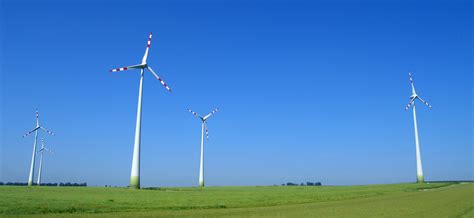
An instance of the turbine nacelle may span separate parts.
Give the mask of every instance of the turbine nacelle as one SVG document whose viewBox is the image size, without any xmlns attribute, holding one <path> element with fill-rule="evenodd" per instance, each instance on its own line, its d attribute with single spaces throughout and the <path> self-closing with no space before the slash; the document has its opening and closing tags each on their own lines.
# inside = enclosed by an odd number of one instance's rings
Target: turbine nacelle
<svg viewBox="0 0 474 218">
<path fill-rule="evenodd" d="M 141 64 L 132 66 L 132 68 L 140 69 L 144 69 L 148 67 L 148 65 L 146 63 L 142 64 L 144 63 Z"/>
<path fill-rule="evenodd" d="M 42 148 L 36 153 L 38 153 L 46 151 L 52 154 L 54 153 L 49 149 L 47 148 Z"/>
</svg>

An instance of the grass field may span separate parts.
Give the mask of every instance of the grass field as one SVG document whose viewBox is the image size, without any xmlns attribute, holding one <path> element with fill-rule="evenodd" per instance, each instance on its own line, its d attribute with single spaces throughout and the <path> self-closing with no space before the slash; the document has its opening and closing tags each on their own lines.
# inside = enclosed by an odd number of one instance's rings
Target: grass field
<svg viewBox="0 0 474 218">
<path fill-rule="evenodd" d="M 401 217 L 474 217 L 474 184 L 438 183 L 430 184 L 403 184 L 356 186 L 284 187 L 277 186 L 265 187 L 210 187 L 202 189 L 198 188 L 164 188 L 156 190 L 131 190 L 124 188 L 68 187 L 16 187 L 8 186 L 0 187 L 0 216 L 32 215 L 37 216 L 128 216 L 194 216 L 212 217 L 216 216 L 247 217 L 251 216 L 286 217 L 313 217 L 317 216 L 326 217 L 343 216 L 348 217 L 379 217 L 384 216 Z"/>
</svg>

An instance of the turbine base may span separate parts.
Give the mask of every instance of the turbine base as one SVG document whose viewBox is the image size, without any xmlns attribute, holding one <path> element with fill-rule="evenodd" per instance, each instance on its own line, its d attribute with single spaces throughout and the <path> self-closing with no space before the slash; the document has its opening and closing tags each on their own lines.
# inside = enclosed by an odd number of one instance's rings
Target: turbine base
<svg viewBox="0 0 474 218">
<path fill-rule="evenodd" d="M 132 176 L 130 180 L 130 186 L 128 186 L 132 189 L 140 189 L 140 180 L 138 176 Z"/>
<path fill-rule="evenodd" d="M 417 175 L 417 183 L 424 183 L 424 176 L 422 175 Z"/>
</svg>

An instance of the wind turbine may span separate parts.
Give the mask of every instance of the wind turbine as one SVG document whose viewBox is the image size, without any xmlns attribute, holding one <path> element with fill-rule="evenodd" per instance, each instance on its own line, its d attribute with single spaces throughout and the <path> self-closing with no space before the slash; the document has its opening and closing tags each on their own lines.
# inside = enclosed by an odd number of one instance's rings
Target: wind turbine
<svg viewBox="0 0 474 218">
<path fill-rule="evenodd" d="M 50 149 L 46 148 L 44 142 L 44 138 L 42 138 L 41 143 L 42 141 L 42 146 L 40 150 L 39 149 L 38 153 L 42 152 L 41 153 L 39 167 L 38 179 L 37 180 L 37 185 L 40 186 L 41 182 L 42 169 L 43 157 L 43 153 L 46 151 L 52 153 L 53 153 Z"/>
<path fill-rule="evenodd" d="M 39 124 L 39 114 L 37 109 L 36 112 L 36 126 L 35 128 L 24 135 L 22 136 L 25 137 L 29 135 L 34 132 L 35 134 L 34 142 L 33 151 L 30 169 L 28 182 L 28 186 L 31 186 L 33 182 L 34 172 L 35 159 L 37 142 L 38 134 L 38 130 L 42 130 L 54 136 L 54 133 L 46 129 Z"/>
<path fill-rule="evenodd" d="M 146 49 L 144 55 L 140 64 L 126 67 L 118 68 L 110 70 L 112 72 L 116 72 L 128 70 L 133 69 L 140 69 L 140 78 L 139 89 L 138 104 L 136 124 L 136 128 L 135 135 L 133 156 L 131 173 L 130 184 L 130 188 L 139 189 L 140 187 L 140 155 L 141 133 L 141 123 L 142 101 L 144 74 L 146 68 L 155 78 L 159 80 L 162 85 L 169 91 L 171 92 L 171 90 L 166 84 L 152 69 L 147 63 L 147 58 L 151 43 L 152 33 L 150 33 Z"/>
<path fill-rule="evenodd" d="M 415 90 L 413 78 L 411 73 L 409 73 L 409 77 L 411 85 L 412 91 L 412 95 L 410 96 L 410 100 L 408 104 L 405 109 L 406 110 L 407 110 L 411 107 L 413 111 L 414 127 L 415 134 L 416 152 L 417 175 L 417 182 L 420 183 L 424 183 L 424 179 L 422 165 L 420 150 L 418 131 L 416 115 L 415 99 L 416 101 L 417 99 L 430 108 L 432 108 L 432 107 L 429 103 L 418 96 Z"/>
<path fill-rule="evenodd" d="M 200 165 L 199 181 L 199 185 L 200 187 L 204 187 L 204 162 L 204 131 L 206 135 L 206 139 L 210 138 L 209 137 L 208 131 L 206 123 L 207 119 L 219 110 L 216 108 L 204 117 L 195 112 L 190 109 L 187 110 L 192 113 L 192 114 L 200 119 L 202 123 L 202 128 L 201 146 Z"/>
</svg>

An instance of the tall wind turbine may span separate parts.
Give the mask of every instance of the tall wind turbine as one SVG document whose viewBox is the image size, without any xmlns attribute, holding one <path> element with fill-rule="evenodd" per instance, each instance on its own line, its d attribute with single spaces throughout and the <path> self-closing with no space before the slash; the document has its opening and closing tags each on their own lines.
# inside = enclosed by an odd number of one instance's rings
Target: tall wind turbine
<svg viewBox="0 0 474 218">
<path fill-rule="evenodd" d="M 46 129 L 39 124 L 39 114 L 37 109 L 36 112 L 36 126 L 35 128 L 24 135 L 22 136 L 25 137 L 29 135 L 34 132 L 35 133 L 34 144 L 33 148 L 31 164 L 30 169 L 28 182 L 28 186 L 31 186 L 33 182 L 34 174 L 34 168 L 35 162 L 36 150 L 38 134 L 38 130 L 41 130 L 46 132 L 54 136 L 54 133 Z"/>
<path fill-rule="evenodd" d="M 415 90 L 413 78 L 411 73 L 409 73 L 409 77 L 411 85 L 412 91 L 412 95 L 410 96 L 410 100 L 408 104 L 405 109 L 406 110 L 407 110 L 411 107 L 413 111 L 414 127 L 415 134 L 416 152 L 417 175 L 417 182 L 419 183 L 423 183 L 424 179 L 422 165 L 419 140 L 417 123 L 416 114 L 415 100 L 417 100 L 417 99 L 430 108 L 432 107 L 429 103 L 418 96 Z"/>
<path fill-rule="evenodd" d="M 44 139 L 43 137 L 41 141 L 42 143 L 41 149 L 37 152 L 40 153 L 41 153 L 39 167 L 39 171 L 37 181 L 37 185 L 40 186 L 41 182 L 42 169 L 43 161 L 43 153 L 46 151 L 52 153 L 53 153 L 50 149 L 46 148 L 44 143 Z"/>
<path fill-rule="evenodd" d="M 202 128 L 201 126 L 202 131 L 201 144 L 200 166 L 199 181 L 199 185 L 200 187 L 204 187 L 204 141 L 204 131 L 206 135 L 206 139 L 210 138 L 209 137 L 208 131 L 206 123 L 207 119 L 219 110 L 216 108 L 204 117 L 195 112 L 190 109 L 187 110 L 192 113 L 192 114 L 200 119 L 202 123 Z"/>
<path fill-rule="evenodd" d="M 140 155 L 141 133 L 141 123 L 142 101 L 144 74 L 146 68 L 155 78 L 159 80 L 162 85 L 171 93 L 171 90 L 166 84 L 152 69 L 147 63 L 147 58 L 151 43 L 152 33 L 150 33 L 146 49 L 144 55 L 140 64 L 126 67 L 118 68 L 110 70 L 112 72 L 116 72 L 128 70 L 133 69 L 140 69 L 140 79 L 139 88 L 138 105 L 136 123 L 136 128 L 135 135 L 133 156 L 131 173 L 130 184 L 130 188 L 136 189 L 140 189 Z"/>
</svg>

